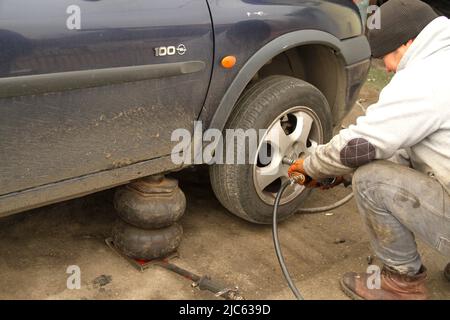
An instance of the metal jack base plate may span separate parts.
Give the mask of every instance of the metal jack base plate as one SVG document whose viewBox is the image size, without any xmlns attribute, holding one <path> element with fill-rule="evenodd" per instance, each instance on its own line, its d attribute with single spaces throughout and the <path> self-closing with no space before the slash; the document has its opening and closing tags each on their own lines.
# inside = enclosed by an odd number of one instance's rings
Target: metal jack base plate
<svg viewBox="0 0 450 320">
<path fill-rule="evenodd" d="M 114 243 L 112 238 L 106 238 L 105 241 L 106 245 L 111 249 L 117 254 L 126 260 L 136 269 L 141 272 L 143 272 L 150 267 L 154 265 L 158 265 L 163 262 L 167 262 L 173 259 L 178 258 L 179 258 L 178 252 L 175 252 L 166 257 L 162 259 L 157 259 L 148 261 L 144 260 L 134 259 L 127 256 L 115 247 Z"/>
<path fill-rule="evenodd" d="M 238 287 L 230 288 L 223 285 L 222 284 L 212 280 L 209 276 L 199 276 L 185 269 L 181 268 L 170 262 L 171 259 L 178 258 L 178 251 L 162 259 L 157 259 L 149 261 L 132 259 L 124 254 L 114 246 L 112 238 L 107 238 L 105 241 L 107 246 L 130 263 L 135 268 L 139 271 L 142 272 L 154 265 L 159 266 L 167 270 L 171 271 L 192 281 L 191 286 L 202 290 L 206 290 L 214 293 L 216 297 L 220 297 L 229 300 L 244 300 L 244 298 L 240 295 Z"/>
</svg>

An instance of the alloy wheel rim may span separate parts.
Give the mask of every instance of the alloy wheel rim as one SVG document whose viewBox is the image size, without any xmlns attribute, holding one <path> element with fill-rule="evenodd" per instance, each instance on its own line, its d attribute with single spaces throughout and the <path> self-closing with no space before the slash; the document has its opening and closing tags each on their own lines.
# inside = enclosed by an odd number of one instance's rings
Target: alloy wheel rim
<svg viewBox="0 0 450 320">
<path fill-rule="evenodd" d="M 259 143 L 256 156 L 253 166 L 253 179 L 255 190 L 262 201 L 269 205 L 273 205 L 276 195 L 282 183 L 289 179 L 287 172 L 290 166 L 282 163 L 284 157 L 294 160 L 309 155 L 317 146 L 323 142 L 323 130 L 319 119 L 315 113 L 310 108 L 303 106 L 297 106 L 287 110 L 278 116 L 269 126 Z M 302 194 L 306 189 L 302 186 L 295 184 L 286 190 L 280 204 L 283 205 L 289 203 Z"/>
</svg>

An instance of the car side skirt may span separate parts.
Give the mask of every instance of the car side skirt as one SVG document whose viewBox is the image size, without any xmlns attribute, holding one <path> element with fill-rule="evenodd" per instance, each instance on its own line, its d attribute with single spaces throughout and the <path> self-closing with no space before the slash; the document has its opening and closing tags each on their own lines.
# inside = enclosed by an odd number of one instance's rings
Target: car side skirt
<svg viewBox="0 0 450 320">
<path fill-rule="evenodd" d="M 151 175 L 166 172 L 175 171 L 182 168 L 180 166 L 173 163 L 170 156 L 140 162 L 135 164 L 112 170 L 103 171 L 79 177 L 41 186 L 18 192 L 11 193 L 0 196 L 0 218 L 11 215 L 18 212 L 43 206 L 58 202 L 80 197 L 92 193 L 107 189 L 130 182 L 130 181 Z"/>
</svg>

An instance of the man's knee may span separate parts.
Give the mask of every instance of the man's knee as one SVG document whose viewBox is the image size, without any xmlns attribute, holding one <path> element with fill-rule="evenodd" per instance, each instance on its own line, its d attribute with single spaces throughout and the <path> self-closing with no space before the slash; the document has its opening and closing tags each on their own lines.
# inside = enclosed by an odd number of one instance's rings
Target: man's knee
<svg viewBox="0 0 450 320">
<path fill-rule="evenodd" d="M 395 167 L 399 166 L 389 161 L 375 161 L 366 165 L 359 167 L 356 171 L 353 176 L 353 184 L 354 188 L 359 188 L 363 186 L 367 187 L 372 184 L 374 184 L 388 180 L 394 174 L 398 173 L 398 168 Z"/>
<path fill-rule="evenodd" d="M 353 189 L 357 202 L 370 202 L 375 207 L 381 207 L 385 204 L 383 202 L 386 197 L 386 193 L 391 192 L 386 188 L 381 187 L 393 179 L 391 178 L 398 174 L 400 169 L 398 165 L 389 161 L 374 161 L 357 169 L 353 177 Z"/>
</svg>

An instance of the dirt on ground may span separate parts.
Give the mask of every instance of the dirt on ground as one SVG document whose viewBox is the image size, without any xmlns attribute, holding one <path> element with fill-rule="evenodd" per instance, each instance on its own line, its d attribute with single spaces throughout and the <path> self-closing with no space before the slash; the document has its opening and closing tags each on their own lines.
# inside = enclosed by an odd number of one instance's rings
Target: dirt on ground
<svg viewBox="0 0 450 320">
<path fill-rule="evenodd" d="M 105 245 L 105 238 L 109 237 L 112 225 L 116 217 L 111 202 L 114 190 L 103 192 L 0 219 L 0 299 L 218 299 L 213 294 L 193 288 L 190 281 L 160 267 L 154 265 L 142 273 L 138 271 Z M 238 287 L 245 299 L 292 299 L 293 297 L 284 280 L 273 249 L 271 227 L 251 224 L 236 217 L 225 210 L 216 199 L 210 186 L 206 168 L 200 167 L 176 174 L 187 197 L 187 210 L 181 221 L 184 229 L 184 237 L 179 250 L 179 257 L 171 261 L 179 266 L 201 275 L 207 275 L 229 287 Z M 365 229 L 361 222 L 354 200 L 334 211 L 315 214 L 298 214 L 280 225 L 280 238 L 290 272 L 306 299 L 348 299 L 339 289 L 339 279 L 345 271 L 366 271 L 368 264 L 368 258 L 372 253 Z M 450 283 L 444 279 L 442 270 L 449 261 L 438 253 L 419 242 L 420 251 L 429 271 L 429 288 L 433 299 L 450 299 Z M 372 69 L 359 101 L 344 123 L 345 127 L 359 117 L 368 105 L 377 101 L 379 92 L 389 79 L 378 65 Z M 315 191 L 305 204 L 305 208 L 334 203 L 351 191 L 341 187 L 328 191 Z M 81 273 L 81 289 L 67 289 L 68 266 L 79 266 Z"/>
</svg>

